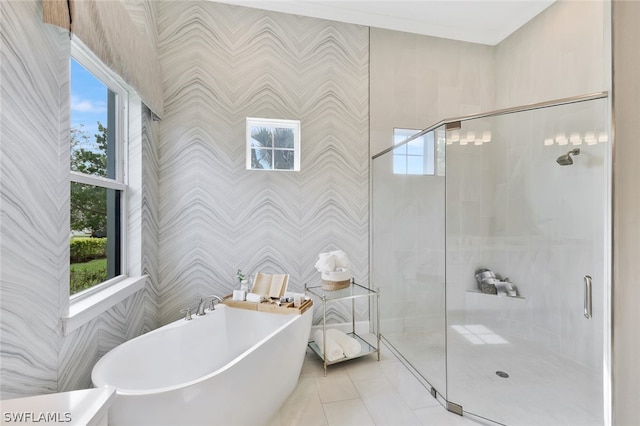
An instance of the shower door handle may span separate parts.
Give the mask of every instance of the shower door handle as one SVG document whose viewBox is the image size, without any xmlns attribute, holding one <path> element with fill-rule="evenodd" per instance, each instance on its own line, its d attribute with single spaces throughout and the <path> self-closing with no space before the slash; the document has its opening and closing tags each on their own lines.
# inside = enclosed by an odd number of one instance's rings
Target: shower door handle
<svg viewBox="0 0 640 426">
<path fill-rule="evenodd" d="M 584 314 L 585 318 L 590 319 L 592 316 L 592 278 L 588 275 L 584 275 Z"/>
</svg>

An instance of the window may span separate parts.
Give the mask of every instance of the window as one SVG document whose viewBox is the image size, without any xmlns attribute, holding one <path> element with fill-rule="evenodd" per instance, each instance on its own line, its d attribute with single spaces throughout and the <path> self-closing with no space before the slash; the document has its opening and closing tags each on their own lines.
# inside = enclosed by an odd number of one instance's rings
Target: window
<svg viewBox="0 0 640 426">
<path fill-rule="evenodd" d="M 279 170 L 300 171 L 300 122 L 296 120 L 266 119 L 260 118 L 247 118 L 246 125 L 246 138 L 247 148 L 246 169 L 251 170 Z"/>
<path fill-rule="evenodd" d="M 71 85 L 70 204 L 70 294 L 73 295 L 107 281 L 116 282 L 126 269 L 124 263 L 124 243 L 125 217 L 124 210 L 126 185 L 124 169 L 126 153 L 125 144 L 126 126 L 125 111 L 128 101 L 127 91 L 116 76 L 83 48 L 73 42 L 71 64 Z"/>
<path fill-rule="evenodd" d="M 395 174 L 424 175 L 435 175 L 435 168 L 436 162 L 435 155 L 434 132 L 429 132 L 413 140 L 394 149 L 393 168 Z M 420 132 L 419 130 L 394 128 L 394 145 L 398 144 L 410 137 Z"/>
</svg>

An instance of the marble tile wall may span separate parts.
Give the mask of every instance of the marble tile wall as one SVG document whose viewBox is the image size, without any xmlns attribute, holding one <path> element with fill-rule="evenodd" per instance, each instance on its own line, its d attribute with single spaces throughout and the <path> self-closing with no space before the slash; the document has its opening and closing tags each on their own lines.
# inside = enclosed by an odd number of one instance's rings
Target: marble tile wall
<svg viewBox="0 0 640 426">
<path fill-rule="evenodd" d="M 159 291 L 158 287 L 159 279 L 158 269 L 159 247 L 159 211 L 158 206 L 160 197 L 158 172 L 159 166 L 158 142 L 159 138 L 159 123 L 154 121 L 152 112 L 143 105 L 142 118 L 142 145 L 141 149 L 142 161 L 141 210 L 141 269 L 140 274 L 148 276 L 147 284 L 145 288 L 144 332 L 151 331 L 159 326 L 159 318 L 157 306 Z"/>
<path fill-rule="evenodd" d="M 131 189 L 129 203 L 138 206 L 135 223 L 128 235 L 139 235 L 134 246 L 141 260 L 131 263 L 131 268 L 150 275 L 147 287 L 66 336 L 61 334 L 60 317 L 67 312 L 69 301 L 68 283 L 69 117 L 69 71 L 70 41 L 66 32 L 42 23 L 41 3 L 37 1 L 11 1 L 0 4 L 2 19 L 0 61 L 1 88 L 0 143 L 1 200 L 0 243 L 0 359 L 1 379 L 0 399 L 17 397 L 89 387 L 91 369 L 98 358 L 116 345 L 155 327 L 157 323 L 156 306 L 155 268 L 157 252 L 157 185 L 153 182 L 157 168 L 156 125 L 145 108 L 136 120 L 142 124 L 143 134 L 132 148 L 144 166 L 137 178 L 138 187 Z"/>
<path fill-rule="evenodd" d="M 179 309 L 196 304 L 197 298 L 210 294 L 228 295 L 236 285 L 234 275 L 238 268 L 249 274 L 261 271 L 290 273 L 290 290 L 302 291 L 304 283 L 319 283 L 319 274 L 313 269 L 319 253 L 340 247 L 349 255 L 355 280 L 368 283 L 368 171 L 369 29 L 365 27 L 202 1 L 161 2 L 158 6 L 159 51 L 164 81 L 166 118 L 160 123 L 159 174 L 160 204 L 159 305 L 162 324 L 180 317 Z M 301 172 L 245 171 L 245 117 L 297 119 L 301 121 Z M 350 321 L 349 308 L 335 304 L 329 311 L 330 321 Z M 362 306 L 357 313 L 359 319 L 367 319 L 367 306 Z"/>
<path fill-rule="evenodd" d="M 65 276 L 68 246 L 69 156 L 61 144 L 61 136 L 69 127 L 68 104 L 68 79 L 56 77 L 68 75 L 69 44 L 67 35 L 41 23 L 41 2 L 26 2 L 1 2 L 0 9 L 2 15 L 0 62 L 1 87 L 0 146 L 1 200 L 0 245 L 0 325 L 1 329 L 0 368 L 2 379 L 1 398 L 57 391 L 58 381 L 58 355 L 61 344 L 59 321 L 61 308 L 59 304 L 61 282 Z"/>
</svg>

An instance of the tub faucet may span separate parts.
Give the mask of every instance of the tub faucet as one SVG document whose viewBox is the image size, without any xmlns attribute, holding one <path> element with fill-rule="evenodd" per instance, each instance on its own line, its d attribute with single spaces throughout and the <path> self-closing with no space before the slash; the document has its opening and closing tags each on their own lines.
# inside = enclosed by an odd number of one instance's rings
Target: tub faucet
<svg viewBox="0 0 640 426">
<path fill-rule="evenodd" d="M 200 316 L 205 315 L 205 308 L 208 302 L 209 304 L 210 302 L 210 310 L 214 310 L 215 308 L 215 301 L 221 302 L 224 300 L 218 296 L 214 295 L 212 295 L 200 299 L 196 315 Z"/>
</svg>

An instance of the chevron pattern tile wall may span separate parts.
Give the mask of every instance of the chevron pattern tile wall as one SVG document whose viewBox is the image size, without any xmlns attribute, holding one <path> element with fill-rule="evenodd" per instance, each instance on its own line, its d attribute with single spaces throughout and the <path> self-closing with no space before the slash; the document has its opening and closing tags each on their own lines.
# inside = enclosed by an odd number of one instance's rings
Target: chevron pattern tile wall
<svg viewBox="0 0 640 426">
<path fill-rule="evenodd" d="M 66 312 L 69 302 L 68 288 L 69 213 L 69 68 L 70 46 L 68 34 L 42 22 L 41 1 L 0 2 L 0 14 L 2 18 L 0 59 L 1 91 L 0 198 L 2 217 L 0 224 L 0 337 L 0 399 L 12 398 L 91 387 L 91 369 L 99 357 L 120 343 L 157 327 L 158 317 L 156 313 L 158 237 L 158 167 L 157 126 L 146 107 L 141 111 L 142 135 L 139 151 L 142 157 L 141 194 L 135 196 L 142 207 L 135 212 L 142 227 L 141 262 L 133 266 L 150 276 L 146 289 L 131 296 L 88 323 L 63 337 L 59 320 Z"/>
<path fill-rule="evenodd" d="M 63 35 L 41 24 L 42 11 L 40 2 L 2 2 L 0 6 L 1 26 L 0 74 L 2 81 L 0 99 L 2 142 L 0 146 L 0 204 L 1 208 L 0 237 L 2 251 L 0 257 L 0 319 L 2 343 L 0 350 L 1 399 L 57 390 L 57 368 L 60 332 L 57 328 L 60 316 L 60 287 L 58 283 L 64 280 L 68 246 L 69 155 L 60 147 L 60 136 L 68 127 L 68 85 L 55 77 L 68 69 L 69 45 L 62 43 Z"/>
<path fill-rule="evenodd" d="M 369 28 L 204 1 L 158 2 L 158 36 L 165 97 L 165 119 L 160 123 L 159 174 L 160 205 L 159 301 L 160 323 L 177 319 L 181 308 L 194 305 L 199 297 L 211 294 L 227 295 L 235 286 L 235 270 L 291 273 L 290 290 L 302 291 L 304 283 L 319 284 L 319 275 L 313 267 L 320 252 L 341 247 L 350 257 L 356 281 L 368 282 L 368 128 L 368 57 Z M 245 117 L 297 119 L 301 121 L 301 172 L 245 171 Z M 329 312 L 330 321 L 342 322 L 351 317 L 346 307 L 338 305 Z M 358 319 L 369 318 L 365 308 L 359 310 Z"/>
</svg>

